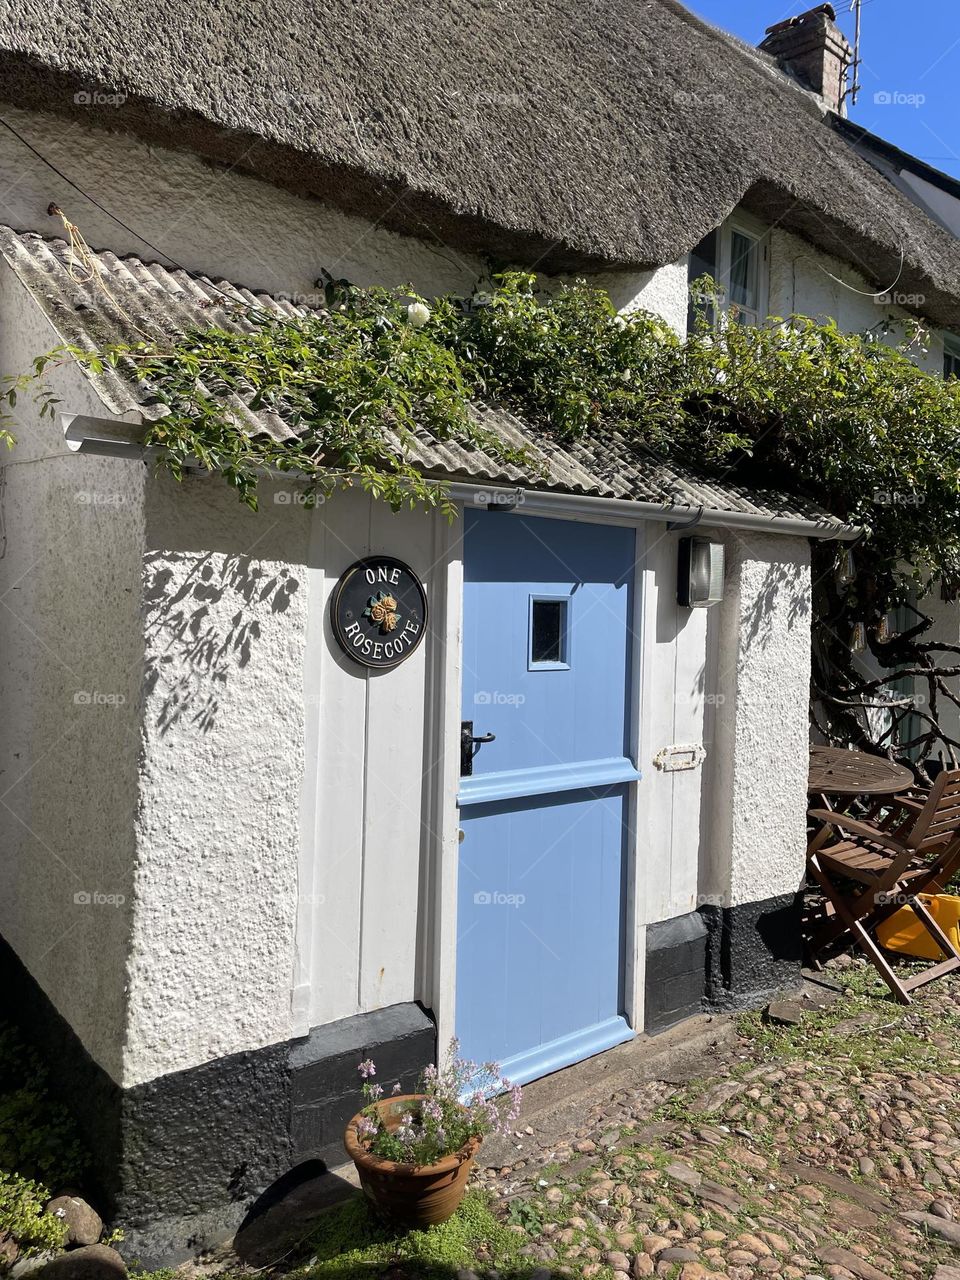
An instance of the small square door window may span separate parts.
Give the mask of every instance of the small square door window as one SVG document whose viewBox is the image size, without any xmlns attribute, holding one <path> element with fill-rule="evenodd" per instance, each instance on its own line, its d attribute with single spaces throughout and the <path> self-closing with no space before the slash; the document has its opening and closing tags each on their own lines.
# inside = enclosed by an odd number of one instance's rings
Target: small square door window
<svg viewBox="0 0 960 1280">
<path fill-rule="evenodd" d="M 569 667 L 568 614 L 568 598 L 544 598 L 532 597 L 530 608 L 529 669 L 565 669 Z"/>
</svg>

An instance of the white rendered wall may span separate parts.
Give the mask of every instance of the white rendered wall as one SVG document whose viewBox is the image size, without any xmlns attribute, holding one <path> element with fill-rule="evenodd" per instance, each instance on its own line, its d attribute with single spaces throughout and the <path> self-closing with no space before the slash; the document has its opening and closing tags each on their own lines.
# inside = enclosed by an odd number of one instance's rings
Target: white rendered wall
<svg viewBox="0 0 960 1280">
<path fill-rule="evenodd" d="M 601 273 L 591 278 L 591 282 L 607 291 L 614 305 L 624 313 L 640 310 L 649 311 L 664 318 L 678 334 L 685 335 L 688 311 L 688 265 L 685 257 L 681 262 L 667 265 L 648 272 L 629 272 Z"/>
<path fill-rule="evenodd" d="M 953 195 L 907 169 L 902 169 L 899 175 L 903 182 L 914 190 L 927 207 L 936 214 L 955 236 L 960 236 L 960 201 Z"/>
<path fill-rule="evenodd" d="M 358 284 L 411 285 L 429 294 L 470 288 L 485 270 L 479 259 L 384 230 L 364 220 L 349 217 L 314 199 L 300 198 L 273 185 L 209 163 L 190 154 L 153 147 L 129 135 L 95 130 L 51 116 L 5 106 L 4 115 L 43 155 L 124 222 L 190 270 L 311 302 L 317 299 L 316 281 L 323 267 Z M 61 221 L 46 214 L 50 201 L 56 201 L 71 220 L 78 224 L 90 246 L 155 261 L 164 259 L 61 180 L 6 131 L 0 129 L 0 223 L 54 237 L 64 235 Z"/>
<path fill-rule="evenodd" d="M 810 670 L 810 552 L 807 540 L 760 535 L 745 536 L 731 531 L 724 535 L 727 557 L 724 601 L 719 605 L 717 691 L 720 696 L 712 745 L 711 791 L 702 841 L 701 889 L 724 907 L 760 901 L 797 891 L 804 873 L 809 743 L 808 710 Z"/>
<path fill-rule="evenodd" d="M 842 330 L 857 333 L 876 330 L 888 320 L 895 322 L 884 339 L 896 344 L 903 340 L 905 329 L 923 310 L 923 300 L 917 296 L 908 308 L 871 295 L 874 287 L 883 287 L 894 297 L 899 297 L 897 282 L 893 279 L 872 286 L 852 267 L 823 253 L 793 234 L 775 228 L 770 234 L 770 314 L 783 317 L 796 313 L 819 319 L 834 319 Z M 943 341 L 937 330 L 927 332 L 924 345 L 912 348 L 913 356 L 921 367 L 938 374 L 943 371 Z"/>
<path fill-rule="evenodd" d="M 925 642 L 935 641 L 947 645 L 960 646 L 960 604 L 955 600 L 943 600 L 939 581 L 935 579 L 930 590 L 917 601 L 918 609 L 932 620 L 931 629 L 921 638 Z M 944 732 L 955 741 L 960 741 L 960 709 L 941 693 L 937 699 L 937 719 Z M 918 696 L 918 708 L 928 712 L 929 685 L 922 677 L 913 681 L 913 693 Z M 935 660 L 946 666 L 960 666 L 960 656 L 947 652 L 934 654 Z M 953 677 L 944 680 L 954 696 L 960 696 L 960 679 Z M 934 760 L 942 752 L 945 763 L 950 764 L 947 748 L 942 744 L 934 749 Z M 926 723 L 917 721 L 913 732 L 923 731 L 927 728 Z M 913 615 L 907 616 L 914 621 Z"/>
<path fill-rule="evenodd" d="M 145 468 L 137 462 L 81 457 L 66 450 L 59 422 L 40 418 L 30 395 L 20 397 L 15 413 L 16 448 L 0 457 L 0 518 L 3 530 L 0 564 L 0 931 L 95 1059 L 117 1080 L 122 1076 L 127 956 L 133 908 L 143 634 L 140 620 Z M 54 334 L 10 271 L 0 265 L 0 371 L 28 369 L 34 355 L 55 345 Z M 98 412 L 99 403 L 79 371 L 68 367 L 53 378 L 76 411 Z"/>
<path fill-rule="evenodd" d="M 181 485 L 163 476 L 147 486 L 143 578 L 145 660 L 140 788 L 129 983 L 129 1010 L 123 1084 L 128 1085 L 241 1050 L 289 1038 L 300 845 L 299 809 L 303 772 L 303 680 L 308 592 L 307 571 L 310 513 L 301 506 L 273 504 L 268 485 L 261 513 L 253 514 L 219 480 L 190 478 Z"/>
</svg>

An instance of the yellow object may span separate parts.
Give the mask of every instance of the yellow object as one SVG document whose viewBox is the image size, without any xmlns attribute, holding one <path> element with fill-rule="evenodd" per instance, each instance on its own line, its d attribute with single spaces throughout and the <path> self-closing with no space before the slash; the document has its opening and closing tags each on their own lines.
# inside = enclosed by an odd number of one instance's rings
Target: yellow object
<svg viewBox="0 0 960 1280">
<path fill-rule="evenodd" d="M 935 960 L 944 958 L 942 952 L 910 906 L 905 905 L 877 927 L 877 939 L 886 949 L 917 957 Z M 960 897 L 943 894 L 933 895 L 919 894 L 919 900 L 925 904 L 936 922 L 956 949 L 960 950 Z"/>
</svg>

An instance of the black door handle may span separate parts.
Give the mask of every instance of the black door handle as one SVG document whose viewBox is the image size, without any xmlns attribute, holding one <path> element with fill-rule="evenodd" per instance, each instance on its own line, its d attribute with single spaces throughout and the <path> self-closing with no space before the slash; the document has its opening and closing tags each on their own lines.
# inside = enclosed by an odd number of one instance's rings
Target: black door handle
<svg viewBox="0 0 960 1280">
<path fill-rule="evenodd" d="M 487 733 L 483 735 L 473 735 L 473 721 L 463 721 L 461 725 L 461 776 L 468 777 L 473 775 L 473 759 L 483 744 L 494 741 L 497 736 L 493 733 Z"/>
</svg>

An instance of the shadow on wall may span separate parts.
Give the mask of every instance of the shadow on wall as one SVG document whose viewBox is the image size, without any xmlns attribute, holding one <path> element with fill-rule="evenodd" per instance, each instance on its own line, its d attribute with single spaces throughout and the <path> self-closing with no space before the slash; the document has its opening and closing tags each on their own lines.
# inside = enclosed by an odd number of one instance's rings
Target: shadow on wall
<svg viewBox="0 0 960 1280">
<path fill-rule="evenodd" d="M 205 733 L 214 727 L 220 703 L 219 697 L 233 669 L 245 667 L 262 632 L 257 616 L 266 606 L 273 614 L 285 612 L 300 583 L 285 567 L 267 575 L 260 562 L 248 556 L 207 552 L 202 554 L 159 552 L 146 558 L 144 593 L 147 615 L 146 632 L 148 652 L 145 675 L 145 694 L 149 698 L 159 686 L 164 697 L 155 723 L 163 735 L 183 720 Z"/>
<path fill-rule="evenodd" d="M 772 637 L 774 618 L 785 617 L 788 629 L 793 629 L 799 622 L 809 627 L 810 611 L 810 600 L 799 571 L 791 564 L 773 562 L 768 565 L 764 587 L 757 595 L 744 619 L 741 634 L 741 648 L 748 642 L 764 647 Z M 786 599 L 782 599 L 782 593 L 786 593 Z"/>
</svg>

